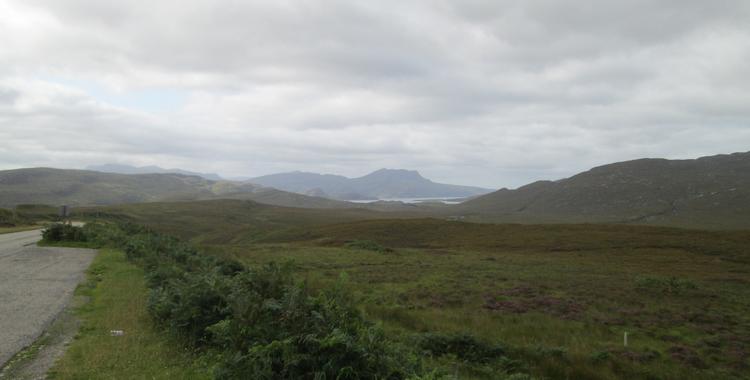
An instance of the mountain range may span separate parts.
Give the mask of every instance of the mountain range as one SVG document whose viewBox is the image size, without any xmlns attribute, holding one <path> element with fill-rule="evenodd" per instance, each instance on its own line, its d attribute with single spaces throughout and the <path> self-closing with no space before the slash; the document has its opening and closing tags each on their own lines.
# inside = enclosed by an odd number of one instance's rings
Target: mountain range
<svg viewBox="0 0 750 380">
<path fill-rule="evenodd" d="M 20 204 L 79 205 L 101 205 L 163 201 L 183 201 L 217 199 L 240 199 L 281 206 L 336 209 L 360 207 L 388 211 L 399 211 L 403 214 L 485 222 L 548 223 L 611 223 L 646 224 L 719 229 L 750 229 L 750 152 L 683 160 L 641 159 L 600 166 L 565 179 L 554 181 L 538 181 L 516 189 L 504 189 L 472 198 L 458 205 L 440 205 L 432 204 L 406 205 L 399 202 L 376 202 L 369 204 L 357 204 L 313 195 L 348 197 L 408 197 L 414 189 L 426 183 L 425 189 L 458 188 L 455 197 L 467 189 L 432 183 L 415 172 L 396 170 L 381 170 L 367 176 L 351 179 L 345 177 L 304 173 L 291 173 L 262 177 L 260 181 L 243 182 L 210 180 L 197 176 L 172 173 L 152 174 L 120 174 L 91 171 L 37 168 L 0 171 L 0 207 L 13 207 Z M 251 183 L 257 182 L 301 192 L 312 184 L 316 186 L 306 195 Z M 447 196 L 445 192 L 430 193 L 423 189 L 421 196 Z"/>
<path fill-rule="evenodd" d="M 358 178 L 349 178 L 338 175 L 310 173 L 301 171 L 274 174 L 237 181 L 305 195 L 340 200 L 369 200 L 403 198 L 464 198 L 488 193 L 493 190 L 476 187 L 443 184 L 433 182 L 423 177 L 416 171 L 389 169 L 382 169 Z M 100 165 L 89 165 L 86 170 L 108 173 L 123 174 L 181 174 L 189 176 L 195 176 L 214 181 L 225 180 L 216 173 L 204 173 L 174 168 L 169 170 L 158 166 L 145 166 L 139 167 L 128 165 L 111 163 Z"/>
<path fill-rule="evenodd" d="M 422 177 L 418 171 L 395 169 L 381 169 L 361 177 L 351 178 L 338 175 L 310 173 L 306 172 L 294 172 L 274 174 L 249 179 L 247 182 L 297 193 L 343 200 L 366 200 L 408 198 L 462 198 L 475 196 L 488 193 L 492 190 L 475 187 L 437 183 Z"/>
<path fill-rule="evenodd" d="M 635 223 L 717 228 L 750 228 L 750 152 L 686 160 L 642 159 L 600 166 L 568 178 L 556 181 L 538 181 L 514 190 L 504 189 L 470 200 L 452 209 L 453 213 L 485 220 L 513 222 L 586 222 Z"/>
<path fill-rule="evenodd" d="M 310 208 L 346 208 L 355 206 L 350 203 L 292 193 L 245 183 L 228 181 L 214 181 L 197 176 L 172 173 L 144 174 L 121 174 L 82 170 L 73 170 L 46 168 L 31 168 L 0 171 L 0 207 L 13 207 L 20 204 L 77 205 L 102 205 L 164 201 L 180 201 L 214 199 L 245 199 L 273 205 Z"/>
</svg>

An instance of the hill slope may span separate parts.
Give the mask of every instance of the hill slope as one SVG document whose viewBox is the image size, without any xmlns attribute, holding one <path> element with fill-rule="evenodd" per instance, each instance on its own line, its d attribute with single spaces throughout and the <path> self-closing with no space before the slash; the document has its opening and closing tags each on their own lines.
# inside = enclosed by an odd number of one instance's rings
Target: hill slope
<svg viewBox="0 0 750 380">
<path fill-rule="evenodd" d="M 410 213 L 382 212 L 360 208 L 340 208 L 334 209 L 289 207 L 265 204 L 250 200 L 217 199 L 183 202 L 158 202 L 87 207 L 74 208 L 74 216 L 85 218 L 101 218 L 134 222 L 152 227 L 176 236 L 196 242 L 225 244 L 235 242 L 256 240 L 289 229 L 294 229 L 296 235 L 305 235 L 305 230 L 317 226 L 364 220 L 411 217 Z"/>
<path fill-rule="evenodd" d="M 212 173 L 202 173 L 189 171 L 175 168 L 171 169 L 166 169 L 156 166 L 150 166 L 138 167 L 120 164 L 104 164 L 102 165 L 91 165 L 85 168 L 87 170 L 107 173 L 124 174 L 164 174 L 168 173 L 179 174 L 202 177 L 202 178 L 210 180 L 219 181 L 223 179 L 218 174 Z"/>
<path fill-rule="evenodd" d="M 527 222 L 624 222 L 722 228 L 750 228 L 750 152 L 713 156 L 690 160 L 643 159 L 600 166 L 563 180 L 536 182 L 514 190 L 503 189 L 463 203 L 454 210 L 496 220 Z"/>
<path fill-rule="evenodd" d="M 0 207 L 13 207 L 20 204 L 81 205 L 103 205 L 146 202 L 195 200 L 223 198 L 253 200 L 273 205 L 314 208 L 340 208 L 353 207 L 354 204 L 316 197 L 310 197 L 244 183 L 208 180 L 200 177 L 173 173 L 128 175 L 79 170 L 69 170 L 45 168 L 0 171 Z"/>
<path fill-rule="evenodd" d="M 335 175 L 325 175 L 313 173 L 297 172 L 274 174 L 251 179 L 247 182 L 303 194 L 326 196 L 335 199 L 377 199 L 400 198 L 441 197 L 468 197 L 486 193 L 491 190 L 475 187 L 443 184 L 433 182 L 423 177 L 417 171 L 385 169 L 381 169 L 362 177 L 352 178 Z"/>
</svg>

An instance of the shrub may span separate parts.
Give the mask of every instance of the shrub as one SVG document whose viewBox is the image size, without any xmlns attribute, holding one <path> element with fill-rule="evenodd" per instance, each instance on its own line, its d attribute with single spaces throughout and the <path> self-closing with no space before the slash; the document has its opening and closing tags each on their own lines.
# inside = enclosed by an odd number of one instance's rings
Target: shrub
<svg viewBox="0 0 750 380">
<path fill-rule="evenodd" d="M 346 243 L 345 246 L 350 248 L 373 251 L 382 253 L 389 252 L 393 252 L 393 249 L 383 246 L 376 242 L 368 240 L 355 240 Z"/>
<path fill-rule="evenodd" d="M 175 239 L 133 226 L 112 229 L 111 225 L 90 228 L 97 243 L 114 245 L 124 250 L 129 259 L 144 267 L 149 290 L 148 310 L 159 326 L 186 339 L 192 347 L 209 349 L 215 352 L 219 361 L 214 375 L 221 379 L 404 379 L 422 374 L 420 360 L 414 353 L 387 339 L 381 328 L 365 320 L 342 284 L 323 291 L 314 293 L 303 284 L 295 282 L 291 265 L 270 264 L 257 268 L 246 268 L 236 262 L 202 254 L 191 246 Z"/>
<path fill-rule="evenodd" d="M 170 278 L 162 286 L 154 288 L 149 293 L 148 310 L 157 322 L 179 335 L 187 339 L 190 344 L 197 346 L 209 343 L 210 334 L 207 328 L 226 318 L 228 314 L 227 303 L 224 295 L 227 290 L 226 278 L 213 272 L 209 272 L 178 278 Z"/>
<path fill-rule="evenodd" d="M 593 363 L 597 363 L 597 364 L 606 362 L 607 361 L 611 358 L 611 355 L 609 351 L 598 351 L 591 354 L 590 359 Z"/>
<path fill-rule="evenodd" d="M 294 284 L 289 266 L 270 264 L 258 270 L 249 270 L 234 277 L 233 289 L 229 292 L 229 306 L 231 317 L 216 324 L 209 329 L 214 335 L 215 342 L 229 353 L 217 370 L 217 378 L 297 379 L 403 379 L 418 372 L 418 358 L 386 339 L 383 330 L 365 320 L 341 285 L 315 295 L 303 284 Z"/>
<path fill-rule="evenodd" d="M 60 223 L 55 223 L 47 226 L 42 232 L 43 240 L 47 242 L 87 242 L 88 240 L 86 235 L 82 227 L 79 227 L 68 224 Z"/>
</svg>

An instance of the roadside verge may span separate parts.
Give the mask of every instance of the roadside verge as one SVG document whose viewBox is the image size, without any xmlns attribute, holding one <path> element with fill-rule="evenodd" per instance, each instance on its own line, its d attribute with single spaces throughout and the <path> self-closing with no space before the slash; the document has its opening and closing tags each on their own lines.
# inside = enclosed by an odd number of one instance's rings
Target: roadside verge
<svg viewBox="0 0 750 380">
<path fill-rule="evenodd" d="M 80 329 L 60 360 L 56 362 L 48 374 L 50 379 L 93 379 L 172 378 L 207 379 L 211 378 L 210 366 L 195 355 L 185 349 L 176 341 L 157 330 L 147 312 L 147 294 L 143 270 L 128 262 L 121 251 L 102 248 L 87 272 L 87 280 L 78 287 L 75 295 L 89 299 L 87 303 L 74 307 L 73 313 L 81 322 Z M 122 335 L 112 335 L 112 330 L 122 331 Z"/>
</svg>

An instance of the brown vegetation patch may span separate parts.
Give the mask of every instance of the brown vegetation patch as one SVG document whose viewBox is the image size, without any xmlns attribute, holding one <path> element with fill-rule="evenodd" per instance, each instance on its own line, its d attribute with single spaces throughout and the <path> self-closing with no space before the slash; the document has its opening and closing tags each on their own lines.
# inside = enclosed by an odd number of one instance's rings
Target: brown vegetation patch
<svg viewBox="0 0 750 380">
<path fill-rule="evenodd" d="M 673 359 L 682 363 L 689 366 L 700 369 L 704 369 L 709 368 L 697 352 L 691 348 L 683 345 L 676 345 L 669 348 L 668 352 Z"/>
<path fill-rule="evenodd" d="M 653 350 L 637 351 L 632 350 L 628 349 L 614 349 L 607 351 L 611 354 L 630 361 L 640 363 L 648 363 L 660 358 L 661 356 L 658 352 Z"/>
<path fill-rule="evenodd" d="M 499 292 L 496 296 L 489 295 L 485 297 L 485 301 L 484 308 L 489 310 L 517 314 L 521 314 L 529 312 L 540 312 L 564 319 L 578 319 L 586 308 L 582 303 L 575 299 L 567 298 L 560 298 L 546 295 L 543 288 L 534 288 L 527 286 L 519 286 Z"/>
<path fill-rule="evenodd" d="M 750 369 L 750 337 L 743 335 L 725 335 L 720 338 L 726 345 L 726 355 L 731 367 L 737 370 L 745 370 Z"/>
<path fill-rule="evenodd" d="M 748 364 L 750 357 L 747 346 L 741 345 L 732 345 L 727 351 L 727 356 L 729 359 L 731 367 L 738 370 L 745 370 L 750 369 L 750 364 Z"/>
</svg>

